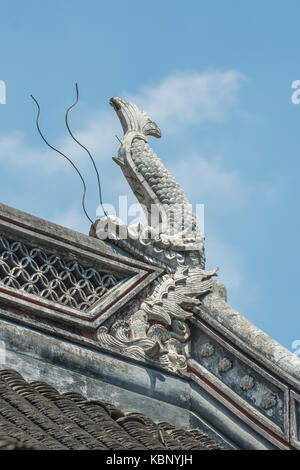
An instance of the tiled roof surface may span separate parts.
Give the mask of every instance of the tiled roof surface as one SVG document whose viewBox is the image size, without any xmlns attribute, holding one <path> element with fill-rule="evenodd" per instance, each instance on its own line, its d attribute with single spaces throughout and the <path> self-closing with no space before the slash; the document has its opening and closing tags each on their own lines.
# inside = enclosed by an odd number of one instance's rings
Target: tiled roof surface
<svg viewBox="0 0 300 470">
<path fill-rule="evenodd" d="M 122 412 L 113 406 L 98 400 L 88 400 L 78 393 L 69 392 L 60 394 L 56 389 L 45 383 L 36 381 L 30 383 L 24 380 L 22 376 L 13 370 L 0 370 L 0 449 L 28 449 L 66 450 L 70 449 L 97 450 L 206 450 L 222 449 L 208 436 L 199 430 L 183 430 L 164 422 L 156 423 L 142 414 L 134 412 Z"/>
</svg>

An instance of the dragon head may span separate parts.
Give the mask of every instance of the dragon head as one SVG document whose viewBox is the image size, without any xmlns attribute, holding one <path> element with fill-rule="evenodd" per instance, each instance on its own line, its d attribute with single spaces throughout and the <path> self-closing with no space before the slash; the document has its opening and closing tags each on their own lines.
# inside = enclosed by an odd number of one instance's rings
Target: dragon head
<svg viewBox="0 0 300 470">
<path fill-rule="evenodd" d="M 125 134 L 129 131 L 135 131 L 142 134 L 146 136 L 149 135 L 157 138 L 161 138 L 161 131 L 157 124 L 149 118 L 146 112 L 139 110 L 136 105 L 130 102 L 124 102 L 121 98 L 115 97 L 110 99 L 110 104 L 116 112 L 120 120 L 124 133 Z"/>
</svg>

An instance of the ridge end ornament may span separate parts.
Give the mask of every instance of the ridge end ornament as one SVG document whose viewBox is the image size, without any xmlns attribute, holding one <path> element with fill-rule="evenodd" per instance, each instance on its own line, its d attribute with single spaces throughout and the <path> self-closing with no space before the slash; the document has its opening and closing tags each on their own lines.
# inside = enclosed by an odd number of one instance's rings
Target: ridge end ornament
<svg viewBox="0 0 300 470">
<path fill-rule="evenodd" d="M 134 104 L 115 97 L 109 101 L 119 117 L 124 133 L 119 147 L 118 156 L 113 159 L 120 167 L 133 192 L 141 205 L 147 218 L 147 225 L 139 224 L 127 227 L 118 217 L 109 215 L 98 220 L 91 226 L 90 235 L 116 245 L 129 255 L 144 262 L 164 269 L 163 274 L 154 281 L 151 294 L 142 299 L 138 310 L 127 320 L 116 320 L 111 327 L 101 326 L 96 333 L 99 342 L 116 351 L 122 352 L 139 359 L 154 361 L 174 372 L 186 371 L 189 353 L 190 333 L 188 321 L 193 315 L 192 309 L 200 304 L 200 297 L 209 292 L 213 285 L 213 277 L 218 274 L 218 268 L 211 271 L 205 271 L 204 239 L 190 204 L 180 186 L 148 144 L 147 136 L 161 138 L 161 131 L 157 124 L 149 118 L 146 112 L 142 111 Z"/>
</svg>

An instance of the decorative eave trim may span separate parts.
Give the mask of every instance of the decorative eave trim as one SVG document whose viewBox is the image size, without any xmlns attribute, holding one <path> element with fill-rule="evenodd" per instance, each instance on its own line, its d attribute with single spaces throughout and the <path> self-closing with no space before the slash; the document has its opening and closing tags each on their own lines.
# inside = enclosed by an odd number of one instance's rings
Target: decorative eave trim
<svg viewBox="0 0 300 470">
<path fill-rule="evenodd" d="M 267 369 L 286 383 L 300 391 L 300 358 L 288 350 L 261 330 L 228 304 L 224 299 L 219 296 L 216 292 L 212 291 L 203 298 L 201 305 L 194 309 L 194 317 L 203 321 L 228 340 L 233 345 L 258 363 L 264 368 Z"/>
</svg>

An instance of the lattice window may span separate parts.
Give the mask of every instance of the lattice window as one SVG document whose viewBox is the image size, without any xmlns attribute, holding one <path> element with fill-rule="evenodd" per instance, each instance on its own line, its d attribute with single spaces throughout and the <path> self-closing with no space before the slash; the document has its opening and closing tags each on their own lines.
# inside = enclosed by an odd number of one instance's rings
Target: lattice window
<svg viewBox="0 0 300 470">
<path fill-rule="evenodd" d="M 85 268 L 76 261 L 67 262 L 60 256 L 47 254 L 43 250 L 26 246 L 25 244 L 17 241 L 12 241 L 0 235 L 0 284 L 48 299 L 79 310 L 86 311 L 100 299 L 103 295 L 120 282 L 111 274 L 97 271 L 92 268 Z"/>
</svg>

